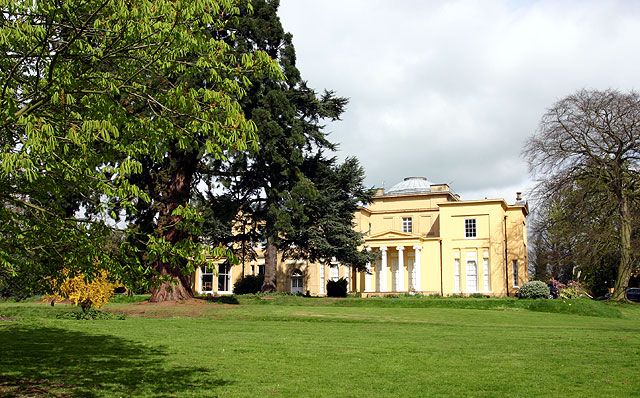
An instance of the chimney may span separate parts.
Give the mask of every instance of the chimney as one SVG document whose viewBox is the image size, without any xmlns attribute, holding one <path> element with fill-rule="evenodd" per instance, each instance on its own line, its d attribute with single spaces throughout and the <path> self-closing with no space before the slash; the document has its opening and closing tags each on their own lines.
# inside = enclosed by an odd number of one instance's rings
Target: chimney
<svg viewBox="0 0 640 398">
<path fill-rule="evenodd" d="M 516 192 L 516 201 L 520 202 L 521 200 L 522 202 L 522 192 Z"/>
</svg>

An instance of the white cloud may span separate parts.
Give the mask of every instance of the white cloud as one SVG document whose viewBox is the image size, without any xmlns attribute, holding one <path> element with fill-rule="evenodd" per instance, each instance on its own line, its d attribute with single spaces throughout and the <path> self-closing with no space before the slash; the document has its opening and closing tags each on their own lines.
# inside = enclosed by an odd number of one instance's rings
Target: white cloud
<svg viewBox="0 0 640 398">
<path fill-rule="evenodd" d="M 640 75 L 636 71 L 640 56 L 640 3 L 617 1 L 446 1 L 282 0 L 280 14 L 285 29 L 293 34 L 301 73 L 313 88 L 332 89 L 351 100 L 342 121 L 328 126 L 334 141 L 340 142 L 341 156 L 357 156 L 366 168 L 368 184 L 379 186 L 383 182 L 388 187 L 410 175 L 423 175 L 435 182 L 449 182 L 464 198 L 503 197 L 511 201 L 516 190 L 527 190 L 529 183 L 526 165 L 520 156 L 522 144 L 535 130 L 542 113 L 557 100 L 581 88 L 630 90 L 640 88 Z"/>
</svg>

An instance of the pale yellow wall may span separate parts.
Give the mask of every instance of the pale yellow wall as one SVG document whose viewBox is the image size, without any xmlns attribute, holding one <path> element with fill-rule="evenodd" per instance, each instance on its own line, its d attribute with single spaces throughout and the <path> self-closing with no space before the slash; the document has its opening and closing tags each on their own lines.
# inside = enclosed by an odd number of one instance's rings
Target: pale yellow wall
<svg viewBox="0 0 640 398">
<path fill-rule="evenodd" d="M 503 295 L 504 278 L 499 271 L 504 257 L 500 249 L 503 245 L 503 237 L 502 228 L 504 216 L 504 210 L 500 202 L 489 202 L 469 203 L 461 202 L 455 205 L 444 205 L 440 207 L 440 225 L 443 244 L 443 286 L 444 294 L 468 293 L 466 275 L 466 264 L 468 260 L 475 259 L 477 266 L 478 292 L 484 292 L 483 279 L 483 266 L 484 252 L 489 251 L 489 263 L 491 271 L 490 285 L 492 294 Z M 464 219 L 476 219 L 477 234 L 476 238 L 465 238 Z M 460 262 L 460 289 L 456 292 L 454 272 L 456 257 Z"/>
<path fill-rule="evenodd" d="M 468 252 L 477 252 L 479 292 L 483 292 L 483 265 L 484 251 L 488 252 L 489 257 L 491 293 L 495 295 L 505 295 L 507 291 L 505 280 L 505 215 L 507 231 L 507 272 L 509 276 L 509 293 L 513 295 L 514 291 L 512 264 L 512 260 L 518 260 L 519 276 L 519 286 L 527 280 L 526 263 L 526 246 L 523 241 L 527 238 L 522 234 L 522 225 L 525 219 L 522 206 L 508 208 L 502 201 L 479 201 L 469 203 L 461 202 L 455 205 L 441 205 L 441 235 L 443 239 L 443 276 L 445 288 L 445 292 L 454 292 L 454 268 L 456 253 L 460 253 L 460 293 L 467 293 L 466 288 L 465 266 Z M 475 218 L 477 223 L 477 238 L 464 238 L 464 218 Z"/>
<path fill-rule="evenodd" d="M 509 276 L 510 286 L 520 286 L 528 281 L 528 254 L 526 228 L 526 219 L 522 213 L 516 209 L 509 209 L 507 212 L 508 216 L 507 231 L 507 242 L 510 271 Z M 518 259 L 518 279 L 517 284 L 513 279 L 512 260 Z"/>
<path fill-rule="evenodd" d="M 369 222 L 371 225 L 371 235 L 375 235 L 388 231 L 402 231 L 402 219 L 405 217 L 411 217 L 413 221 L 413 232 L 425 235 L 431 232 L 431 236 L 437 235 L 438 227 L 437 223 L 438 219 L 438 209 L 437 204 L 446 202 L 453 199 L 449 193 L 439 193 L 430 195 L 412 195 L 389 197 L 380 197 L 374 198 L 374 202 L 368 206 L 369 214 L 366 221 L 366 225 L 363 225 L 362 218 L 357 215 L 357 222 L 360 226 L 360 231 L 367 231 Z"/>
</svg>

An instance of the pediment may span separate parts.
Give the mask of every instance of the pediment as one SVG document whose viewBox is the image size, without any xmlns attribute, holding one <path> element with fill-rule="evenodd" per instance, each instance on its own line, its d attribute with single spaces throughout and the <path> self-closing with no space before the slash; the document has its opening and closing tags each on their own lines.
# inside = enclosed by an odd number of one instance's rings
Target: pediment
<svg viewBox="0 0 640 398">
<path fill-rule="evenodd" d="M 375 234 L 365 238 L 367 240 L 375 240 L 396 239 L 420 239 L 420 235 L 409 233 L 389 230 L 381 233 Z"/>
</svg>

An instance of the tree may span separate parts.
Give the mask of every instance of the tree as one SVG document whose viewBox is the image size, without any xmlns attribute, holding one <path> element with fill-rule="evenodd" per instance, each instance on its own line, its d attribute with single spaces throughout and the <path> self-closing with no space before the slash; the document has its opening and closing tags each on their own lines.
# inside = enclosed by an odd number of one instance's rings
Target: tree
<svg viewBox="0 0 640 398">
<path fill-rule="evenodd" d="M 168 0 L 142 0 L 130 3 L 113 0 L 26 1 L 2 0 L 0 19 L 0 221 L 0 267 L 5 274 L 34 271 L 51 274 L 66 268 L 89 275 L 103 268 L 122 281 L 122 274 L 129 273 L 154 276 L 153 300 L 175 300 L 193 296 L 186 277 L 206 254 L 194 235 L 199 215 L 188 205 L 204 163 L 255 147 L 255 125 L 245 118 L 239 103 L 253 79 L 268 75 L 276 81 L 281 71 L 265 52 L 233 50 L 225 40 L 234 34 L 228 27 L 244 1 L 202 0 L 179 2 Z M 118 222 L 135 217 L 145 216 L 152 221 L 132 238 L 142 245 L 123 244 L 122 252 L 145 252 L 145 262 L 123 268 L 104 253 L 104 241 Z M 138 175 L 151 172 L 154 184 L 145 185 Z"/>
<path fill-rule="evenodd" d="M 238 18 L 237 33 L 233 39 L 234 47 L 243 50 L 263 50 L 280 63 L 286 79 L 282 82 L 267 78 L 255 82 L 242 102 L 243 111 L 257 124 L 259 152 L 240 154 L 222 168 L 223 174 L 213 175 L 213 186 L 221 185 L 227 190 L 222 202 L 238 205 L 235 209 L 226 213 L 241 216 L 227 221 L 227 235 L 230 241 L 238 240 L 242 249 L 254 247 L 251 243 L 264 242 L 265 272 L 263 291 L 276 290 L 276 264 L 278 251 L 301 258 L 330 260 L 335 256 L 339 261 L 352 262 L 357 266 L 365 266 L 367 254 L 357 249 L 363 238 L 352 229 L 353 214 L 359 203 L 365 203 L 371 199 L 371 192 L 363 187 L 363 172 L 356 159 L 350 159 L 341 165 L 324 154 L 336 150 L 336 145 L 328 140 L 322 122 L 328 120 L 338 120 L 348 100 L 326 90 L 321 96 L 307 86 L 295 65 L 295 52 L 290 34 L 284 32 L 277 15 L 279 2 L 274 0 L 260 0 L 253 3 L 255 13 Z M 209 206 L 219 205 L 220 196 L 208 195 Z M 243 226 L 240 231 L 231 229 L 239 224 Z M 221 167 L 214 166 L 214 172 Z"/>
<path fill-rule="evenodd" d="M 561 190 L 578 182 L 611 201 L 614 205 L 616 217 L 619 223 L 615 231 L 619 252 L 619 261 L 613 299 L 624 300 L 624 291 L 637 264 L 637 260 L 632 247 L 632 216 L 631 207 L 638 198 L 640 178 L 640 96 L 634 92 L 624 94 L 613 90 L 601 91 L 582 90 L 561 100 L 546 112 L 542 119 L 537 133 L 527 141 L 523 153 L 539 182 L 537 191 L 542 199 L 549 198 Z M 610 225 L 606 218 L 600 222 Z"/>
<path fill-rule="evenodd" d="M 530 258 L 536 272 L 536 279 L 543 280 L 551 277 L 565 284 L 577 278 L 586 283 L 593 295 L 599 297 L 603 296 L 613 287 L 620 257 L 619 242 L 617 234 L 620 225 L 615 203 L 606 192 L 591 189 L 591 184 L 581 181 L 577 181 L 550 195 L 539 205 L 534 214 L 532 224 L 532 242 L 533 250 Z M 637 206 L 632 208 L 633 224 L 632 235 L 632 247 L 635 253 L 639 247 L 638 237 L 640 230 L 637 225 L 639 214 Z"/>
</svg>

